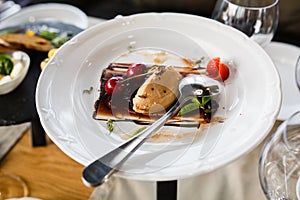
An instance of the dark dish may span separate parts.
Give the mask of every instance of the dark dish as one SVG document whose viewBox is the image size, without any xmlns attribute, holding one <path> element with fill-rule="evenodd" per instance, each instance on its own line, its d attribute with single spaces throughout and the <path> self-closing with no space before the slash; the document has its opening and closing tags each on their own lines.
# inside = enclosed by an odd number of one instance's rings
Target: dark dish
<svg viewBox="0 0 300 200">
<path fill-rule="evenodd" d="M 48 52 L 44 51 L 44 52 L 31 49 L 21 48 L 28 54 L 31 59 L 29 70 L 27 75 L 21 84 L 13 91 L 9 93 L 4 95 L 0 95 L 0 126 L 4 126 L 18 124 L 26 122 L 31 122 L 32 142 L 33 146 L 40 146 L 46 144 L 45 134 L 43 128 L 40 123 L 39 117 L 36 110 L 35 99 L 35 94 L 37 82 L 41 72 L 40 63 L 46 58 Z M 24 34 L 28 30 L 37 31 L 35 34 L 38 34 L 38 31 L 45 30 L 50 31 L 56 31 L 56 36 L 67 36 L 67 39 L 70 39 L 77 34 L 83 30 L 78 27 L 58 22 L 50 21 L 52 22 L 42 22 L 23 24 L 18 26 L 8 27 L 1 30 L 2 34 L 9 32 L 11 33 Z"/>
<path fill-rule="evenodd" d="M 14 49 L 23 50 L 28 49 L 40 51 L 48 51 L 53 48 L 58 48 L 77 34 L 83 30 L 73 25 L 68 24 L 56 21 L 41 21 L 43 22 L 26 23 L 15 26 L 7 27 L 0 30 L 0 49 L 2 52 L 6 50 L 4 49 L 10 50 Z"/>
</svg>

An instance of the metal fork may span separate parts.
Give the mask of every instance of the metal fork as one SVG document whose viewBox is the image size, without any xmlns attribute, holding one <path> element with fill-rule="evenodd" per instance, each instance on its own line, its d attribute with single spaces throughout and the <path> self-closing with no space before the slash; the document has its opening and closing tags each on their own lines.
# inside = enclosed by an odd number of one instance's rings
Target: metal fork
<svg viewBox="0 0 300 200">
<path fill-rule="evenodd" d="M 17 5 L 14 1 L 2 1 L 4 0 L 0 1 L 0 21 L 1 21 L 14 14 L 19 11 L 20 11 L 21 7 L 18 3 Z"/>
</svg>

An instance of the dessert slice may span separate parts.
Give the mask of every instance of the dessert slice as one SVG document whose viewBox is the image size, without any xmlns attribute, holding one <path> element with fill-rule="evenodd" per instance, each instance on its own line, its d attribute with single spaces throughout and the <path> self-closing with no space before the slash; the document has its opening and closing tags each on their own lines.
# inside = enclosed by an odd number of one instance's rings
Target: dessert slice
<svg viewBox="0 0 300 200">
<path fill-rule="evenodd" d="M 183 76 L 178 72 L 171 66 L 163 67 L 157 67 L 157 68 L 141 86 L 138 90 L 133 100 L 133 110 L 138 113 L 148 115 L 151 113 L 155 113 L 163 111 L 176 101 L 178 93 L 178 87 L 179 83 Z"/>
<path fill-rule="evenodd" d="M 144 65 L 143 70 L 136 70 L 141 74 L 134 74 L 133 76 L 127 72 L 132 70 L 132 64 L 116 63 L 111 63 L 102 73 L 100 80 L 100 95 L 98 99 L 95 103 L 95 111 L 92 117 L 97 120 L 133 121 L 140 124 L 149 124 L 164 114 L 177 100 L 178 90 L 178 84 L 183 77 L 193 74 L 198 74 L 204 72 L 188 67 L 165 66 L 151 65 Z M 167 125 L 175 125 L 192 126 L 210 122 L 212 115 L 218 108 L 218 103 L 212 99 L 207 99 L 197 98 L 187 102 L 181 111 L 166 122 Z"/>
</svg>

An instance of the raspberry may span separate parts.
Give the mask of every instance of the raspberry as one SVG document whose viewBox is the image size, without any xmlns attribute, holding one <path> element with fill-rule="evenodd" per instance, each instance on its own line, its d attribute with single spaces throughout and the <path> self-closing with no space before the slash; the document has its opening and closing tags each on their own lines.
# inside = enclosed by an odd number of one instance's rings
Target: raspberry
<svg viewBox="0 0 300 200">
<path fill-rule="evenodd" d="M 206 70 L 207 70 L 208 76 L 212 78 L 217 78 L 215 77 L 219 76 L 219 70 L 220 58 L 218 57 L 216 58 L 211 59 L 209 62 L 208 62 Z"/>
</svg>

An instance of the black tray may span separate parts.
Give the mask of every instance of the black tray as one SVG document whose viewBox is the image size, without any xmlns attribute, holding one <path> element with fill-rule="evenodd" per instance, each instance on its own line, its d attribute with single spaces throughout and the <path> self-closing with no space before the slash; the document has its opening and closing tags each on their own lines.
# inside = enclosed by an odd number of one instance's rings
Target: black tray
<svg viewBox="0 0 300 200">
<path fill-rule="evenodd" d="M 46 145 L 45 138 L 45 134 L 40 122 L 37 112 L 35 104 L 35 94 L 37 82 L 41 71 L 40 66 L 40 62 L 44 60 L 47 56 L 47 53 L 43 52 L 30 51 L 32 52 L 27 52 L 30 58 L 30 63 L 29 70 L 25 78 L 21 84 L 13 91 L 9 93 L 4 95 L 0 95 L 0 126 L 5 126 L 18 124 L 26 122 L 31 122 L 32 141 L 33 145 L 34 146 Z"/>
<path fill-rule="evenodd" d="M 48 52 L 40 52 L 31 50 L 26 52 L 30 58 L 30 65 L 28 73 L 25 78 L 23 82 L 13 91 L 5 95 L 0 95 L 0 126 L 5 126 L 23 123 L 26 122 L 31 122 L 31 128 L 32 140 L 33 146 L 40 146 L 46 144 L 45 135 L 44 131 L 40 123 L 39 117 L 37 113 L 35 101 L 35 94 L 37 82 L 41 71 L 40 66 L 41 61 L 48 57 Z M 7 27 L 0 30 L 0 32 L 13 31 L 11 32 L 24 33 L 27 29 L 34 30 L 38 33 L 40 31 L 45 30 L 45 28 L 53 30 L 60 36 L 65 37 L 69 39 L 77 34 L 83 30 L 71 24 L 66 24 L 61 22 L 55 21 L 42 21 L 44 22 L 25 23 L 17 26 Z"/>
</svg>

